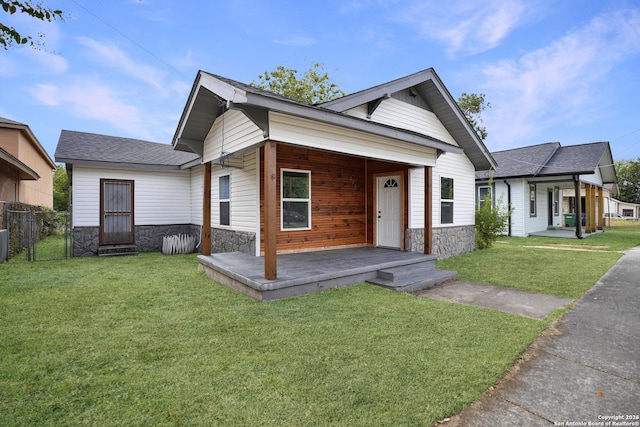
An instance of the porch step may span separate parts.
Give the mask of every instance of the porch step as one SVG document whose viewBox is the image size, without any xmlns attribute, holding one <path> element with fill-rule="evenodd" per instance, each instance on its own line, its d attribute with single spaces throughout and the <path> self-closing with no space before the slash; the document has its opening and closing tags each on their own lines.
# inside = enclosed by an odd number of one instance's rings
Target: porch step
<svg viewBox="0 0 640 427">
<path fill-rule="evenodd" d="M 98 249 L 98 256 L 102 257 L 123 256 L 127 256 L 138 255 L 137 247 L 134 245 L 111 245 L 107 246 L 100 246 Z"/>
<path fill-rule="evenodd" d="M 370 279 L 367 281 L 373 284 L 402 292 L 408 292 L 427 289 L 441 283 L 452 280 L 457 279 L 457 272 L 448 270 L 436 270 L 434 261 L 379 270 L 378 269 L 376 278 Z"/>
</svg>

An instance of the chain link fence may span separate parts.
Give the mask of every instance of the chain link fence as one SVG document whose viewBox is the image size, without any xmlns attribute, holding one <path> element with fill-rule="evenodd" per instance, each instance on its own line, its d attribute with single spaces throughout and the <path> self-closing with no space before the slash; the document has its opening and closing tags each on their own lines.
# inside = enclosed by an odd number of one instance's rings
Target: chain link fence
<svg viewBox="0 0 640 427">
<path fill-rule="evenodd" d="M 70 240 L 69 213 L 45 210 L 6 210 L 6 219 L 9 241 L 9 247 L 8 254 L 10 258 L 18 256 L 23 253 L 28 261 L 61 260 L 70 257 Z"/>
</svg>

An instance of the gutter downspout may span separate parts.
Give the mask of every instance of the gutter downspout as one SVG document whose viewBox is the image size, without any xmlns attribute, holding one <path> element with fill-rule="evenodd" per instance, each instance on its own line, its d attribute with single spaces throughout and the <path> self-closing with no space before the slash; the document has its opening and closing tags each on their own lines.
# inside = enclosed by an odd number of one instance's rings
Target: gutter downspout
<svg viewBox="0 0 640 427">
<path fill-rule="evenodd" d="M 578 239 L 583 239 L 581 225 L 582 220 L 581 205 L 581 191 L 579 177 L 574 175 L 575 199 L 576 221 L 576 230 L 575 234 Z"/>
<path fill-rule="evenodd" d="M 509 212 L 508 223 L 508 236 L 512 236 L 512 229 L 511 208 L 511 186 L 505 178 L 504 182 L 507 187 L 508 191 L 507 192 L 507 204 Z"/>
</svg>

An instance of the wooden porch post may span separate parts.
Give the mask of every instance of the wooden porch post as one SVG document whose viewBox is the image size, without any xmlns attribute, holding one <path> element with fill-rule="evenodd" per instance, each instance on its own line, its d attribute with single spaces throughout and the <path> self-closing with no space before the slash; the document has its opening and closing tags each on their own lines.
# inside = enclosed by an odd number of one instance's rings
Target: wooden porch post
<svg viewBox="0 0 640 427">
<path fill-rule="evenodd" d="M 203 209 L 202 242 L 202 255 L 211 255 L 211 183 L 212 167 L 211 162 L 207 162 L 204 166 L 205 166 L 203 182 Z"/>
<path fill-rule="evenodd" d="M 433 215 L 432 213 L 433 209 L 432 202 L 433 198 L 432 193 L 433 188 L 432 181 L 432 167 L 425 166 L 424 170 L 425 180 L 424 187 L 425 185 L 424 216 L 424 253 L 429 255 L 433 254 L 433 227 L 432 229 Z"/>
<path fill-rule="evenodd" d="M 596 217 L 597 217 L 596 206 L 596 200 L 597 188 L 596 186 L 592 184 L 591 187 L 591 196 L 589 201 L 590 205 L 589 210 L 591 215 L 590 216 L 590 225 L 591 231 L 592 233 L 596 231 L 596 226 L 597 222 Z"/>
<path fill-rule="evenodd" d="M 277 175 L 276 158 L 277 146 L 276 142 L 267 140 L 264 146 L 264 227 L 265 232 L 264 239 L 264 274 L 266 280 L 275 280 L 277 277 L 277 259 L 276 236 L 277 212 L 276 208 L 277 204 Z"/>
<path fill-rule="evenodd" d="M 591 197 L 591 184 L 585 184 L 585 233 L 592 233 L 591 226 L 591 211 L 590 213 L 591 203 L 590 201 Z"/>
<path fill-rule="evenodd" d="M 603 230 L 604 226 L 603 222 L 604 220 L 604 204 L 603 191 L 603 187 L 598 187 L 598 203 L 597 224 L 597 229 L 599 230 Z"/>
</svg>

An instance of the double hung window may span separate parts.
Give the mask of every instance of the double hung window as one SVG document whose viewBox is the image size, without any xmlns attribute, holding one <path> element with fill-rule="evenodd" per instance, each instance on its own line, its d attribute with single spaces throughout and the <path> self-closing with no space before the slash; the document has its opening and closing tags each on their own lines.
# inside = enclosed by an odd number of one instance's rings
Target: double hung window
<svg viewBox="0 0 640 427">
<path fill-rule="evenodd" d="M 441 189 L 440 187 L 441 195 L 441 224 L 452 224 L 454 221 L 454 179 L 452 178 L 441 177 Z"/>
<path fill-rule="evenodd" d="M 282 230 L 306 230 L 311 228 L 311 190 L 310 171 L 294 170 L 287 170 L 283 169 L 281 172 L 281 226 Z"/>
<path fill-rule="evenodd" d="M 230 226 L 230 175 L 219 176 L 219 221 L 220 225 Z"/>
</svg>

